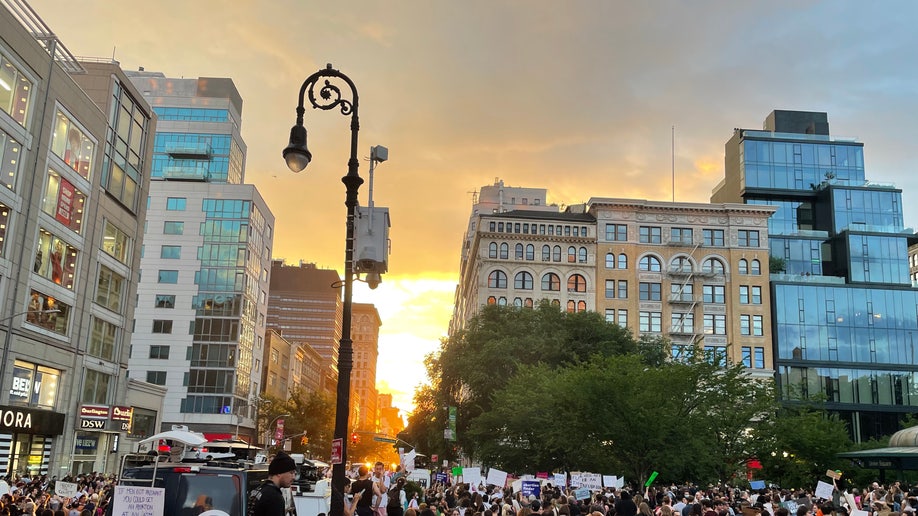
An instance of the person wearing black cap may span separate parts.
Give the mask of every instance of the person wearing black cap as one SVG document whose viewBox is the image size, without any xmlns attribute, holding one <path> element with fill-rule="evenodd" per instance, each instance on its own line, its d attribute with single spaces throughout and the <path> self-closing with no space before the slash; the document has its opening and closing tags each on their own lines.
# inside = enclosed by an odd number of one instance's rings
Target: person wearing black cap
<svg viewBox="0 0 918 516">
<path fill-rule="evenodd" d="M 251 516 L 286 516 L 286 501 L 280 488 L 289 488 L 295 478 L 297 466 L 293 459 L 281 450 L 271 462 L 268 470 L 269 476 L 250 496 Z"/>
</svg>

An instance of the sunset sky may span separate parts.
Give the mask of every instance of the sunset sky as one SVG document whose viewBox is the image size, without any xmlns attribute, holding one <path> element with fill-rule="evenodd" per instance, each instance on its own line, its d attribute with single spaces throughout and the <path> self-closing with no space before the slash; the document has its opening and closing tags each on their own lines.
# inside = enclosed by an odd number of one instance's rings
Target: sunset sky
<svg viewBox="0 0 918 516">
<path fill-rule="evenodd" d="M 244 100 L 242 134 L 248 145 L 246 179 L 257 186 L 277 218 L 274 256 L 295 263 L 302 259 L 342 271 L 344 238 L 344 175 L 349 151 L 349 119 L 336 112 L 306 111 L 312 162 L 302 174 L 290 173 L 280 156 L 294 122 L 297 91 L 305 78 L 330 62 L 356 82 L 360 96 L 360 153 L 365 158 L 371 145 L 386 145 L 390 159 L 377 168 L 374 189 L 375 204 L 389 207 L 392 221 L 390 271 L 377 291 L 357 290 L 357 301 L 377 304 L 382 320 L 377 386 L 394 394 L 396 405 L 410 411 L 413 388 L 425 380 L 422 361 L 446 332 L 458 273 L 460 242 L 467 223 L 473 191 L 500 178 L 508 185 L 549 188 L 549 202 L 572 204 L 597 196 L 671 200 L 671 134 L 675 126 L 676 200 L 705 202 L 723 175 L 723 147 L 735 127 L 758 128 L 772 109 L 827 111 L 832 134 L 864 141 L 867 178 L 877 182 L 892 182 L 903 189 L 907 227 L 918 225 L 918 177 L 913 156 L 918 106 L 918 32 L 912 27 L 918 11 L 915 2 L 794 1 L 466 1 L 426 0 L 350 2 L 217 0 L 98 1 L 31 0 L 31 5 L 75 56 L 113 57 L 127 70 L 161 71 L 170 77 L 232 77 Z"/>
</svg>

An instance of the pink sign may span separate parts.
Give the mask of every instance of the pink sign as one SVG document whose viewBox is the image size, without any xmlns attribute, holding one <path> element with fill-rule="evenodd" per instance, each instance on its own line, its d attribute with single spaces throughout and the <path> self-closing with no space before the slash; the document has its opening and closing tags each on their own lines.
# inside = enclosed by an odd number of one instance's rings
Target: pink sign
<svg viewBox="0 0 918 516">
<path fill-rule="evenodd" d="M 284 419 L 277 419 L 276 426 L 274 438 L 277 442 L 283 440 L 284 434 Z"/>
</svg>

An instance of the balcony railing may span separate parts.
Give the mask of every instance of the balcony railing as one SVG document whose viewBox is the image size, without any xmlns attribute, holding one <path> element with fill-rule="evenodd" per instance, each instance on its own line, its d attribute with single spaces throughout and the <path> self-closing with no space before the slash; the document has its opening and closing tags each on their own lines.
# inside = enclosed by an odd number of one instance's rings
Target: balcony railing
<svg viewBox="0 0 918 516">
<path fill-rule="evenodd" d="M 167 154 L 177 159 L 206 159 L 212 155 L 212 146 L 208 143 L 174 143 L 172 144 L 167 144 L 165 150 Z"/>
<path fill-rule="evenodd" d="M 191 181 L 198 181 L 205 182 L 209 180 L 209 171 L 204 168 L 189 166 L 167 166 L 163 168 L 162 177 L 165 179 Z"/>
</svg>

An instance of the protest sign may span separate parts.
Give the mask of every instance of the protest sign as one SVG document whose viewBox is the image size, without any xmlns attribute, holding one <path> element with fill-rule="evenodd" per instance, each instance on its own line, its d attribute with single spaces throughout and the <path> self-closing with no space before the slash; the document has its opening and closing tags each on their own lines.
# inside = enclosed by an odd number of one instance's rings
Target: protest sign
<svg viewBox="0 0 918 516">
<path fill-rule="evenodd" d="M 646 482 L 645 481 L 644 487 L 650 487 L 655 480 L 659 474 L 658 471 L 653 471 L 652 473 Z"/>
<path fill-rule="evenodd" d="M 603 487 L 609 488 L 616 487 L 616 476 L 603 475 L 602 479 Z"/>
<path fill-rule="evenodd" d="M 507 473 L 499 470 L 495 468 L 490 468 L 488 471 L 486 482 L 489 485 L 495 485 L 501 488 L 505 487 L 507 479 Z"/>
<path fill-rule="evenodd" d="M 580 472 L 570 472 L 570 480 L 569 485 L 573 488 L 580 487 L 582 480 L 581 475 L 583 474 Z"/>
<path fill-rule="evenodd" d="M 580 488 L 573 492 L 575 499 L 583 501 L 585 500 L 589 500 L 591 496 L 590 490 L 586 488 Z"/>
<path fill-rule="evenodd" d="M 780 506 L 785 508 L 788 510 L 789 514 L 796 514 L 797 509 L 799 504 L 795 501 L 791 500 L 780 503 Z"/>
<path fill-rule="evenodd" d="M 514 480 L 511 485 L 513 494 L 518 492 L 521 491 L 522 487 L 522 480 Z"/>
<path fill-rule="evenodd" d="M 72 498 L 76 497 L 77 491 L 77 484 L 68 482 L 58 481 L 55 484 L 55 494 L 63 498 Z"/>
<path fill-rule="evenodd" d="M 115 492 L 112 500 L 113 514 L 133 516 L 163 516 L 165 492 L 164 488 L 132 486 L 115 486 Z"/>
<path fill-rule="evenodd" d="M 585 488 L 592 490 L 602 490 L 602 474 L 586 473 L 581 473 L 581 478 L 580 487 Z"/>
<path fill-rule="evenodd" d="M 822 481 L 818 481 L 815 491 L 815 497 L 830 500 L 832 499 L 832 494 L 834 490 L 834 486 L 831 484 Z"/>
<path fill-rule="evenodd" d="M 553 482 L 552 482 L 555 486 L 562 487 L 562 488 L 567 486 L 567 477 L 566 473 L 555 473 L 552 478 Z"/>
<path fill-rule="evenodd" d="M 472 486 L 476 487 L 480 484 L 482 479 L 480 469 L 479 467 L 467 467 L 462 470 L 463 481 L 468 483 Z"/>
<path fill-rule="evenodd" d="M 521 490 L 524 497 L 534 496 L 539 499 L 540 494 L 541 486 L 540 481 L 536 480 L 522 480 Z"/>
<path fill-rule="evenodd" d="M 754 481 L 750 481 L 750 488 L 756 490 L 766 489 L 765 481 L 761 480 L 752 480 Z"/>
</svg>

